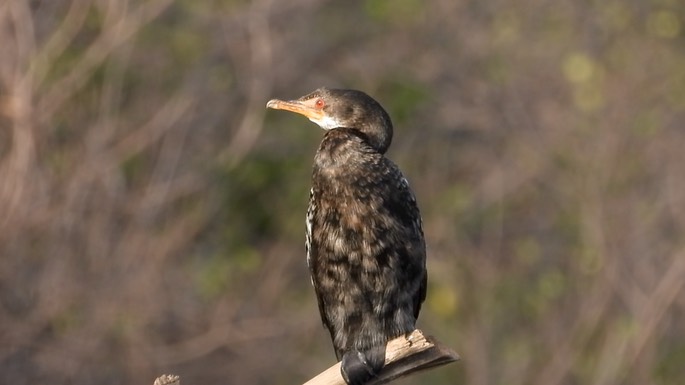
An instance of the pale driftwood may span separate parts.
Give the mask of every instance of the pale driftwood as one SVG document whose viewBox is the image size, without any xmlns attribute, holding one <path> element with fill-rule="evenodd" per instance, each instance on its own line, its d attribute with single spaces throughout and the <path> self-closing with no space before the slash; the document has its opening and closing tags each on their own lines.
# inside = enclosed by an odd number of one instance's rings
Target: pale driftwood
<svg viewBox="0 0 685 385">
<path fill-rule="evenodd" d="M 379 385 L 410 374 L 414 372 L 450 363 L 460 359 L 457 353 L 430 337 L 424 336 L 422 332 L 417 329 L 407 336 L 401 336 L 388 342 L 386 349 L 386 358 L 385 365 L 377 377 L 367 385 Z M 340 363 L 337 363 L 304 384 L 305 385 L 346 385 L 340 371 Z"/>
<path fill-rule="evenodd" d="M 174 375 L 165 374 L 160 376 L 154 381 L 153 385 L 180 385 L 180 380 L 179 376 L 175 375 Z"/>
<path fill-rule="evenodd" d="M 425 370 L 459 360 L 458 354 L 429 336 L 425 336 L 421 331 L 417 329 L 407 336 L 401 336 L 388 342 L 386 349 L 386 356 L 385 365 L 377 377 L 366 385 L 379 385 L 421 370 Z M 340 363 L 337 363 L 304 384 L 305 385 L 346 385 L 340 371 Z M 180 377 L 173 375 L 162 375 L 155 380 L 154 385 L 180 385 Z"/>
</svg>

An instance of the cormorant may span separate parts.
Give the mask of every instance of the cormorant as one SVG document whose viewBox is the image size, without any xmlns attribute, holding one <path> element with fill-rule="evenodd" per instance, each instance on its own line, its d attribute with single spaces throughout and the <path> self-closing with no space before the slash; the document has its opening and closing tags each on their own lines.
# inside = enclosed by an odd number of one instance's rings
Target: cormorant
<svg viewBox="0 0 685 385">
<path fill-rule="evenodd" d="M 386 344 L 388 340 L 413 331 L 426 291 L 425 245 L 421 219 L 415 198 L 399 168 L 384 155 L 392 141 L 393 129 L 389 116 L 377 101 L 361 91 L 321 88 L 296 100 L 287 101 L 274 99 L 267 103 L 268 108 L 287 110 L 307 117 L 326 131 L 314 159 L 311 190 L 306 220 L 306 243 L 307 259 L 323 323 L 330 332 L 337 358 L 342 361 L 341 372 L 346 382 L 352 385 L 363 384 L 375 376 L 384 365 Z"/>
</svg>

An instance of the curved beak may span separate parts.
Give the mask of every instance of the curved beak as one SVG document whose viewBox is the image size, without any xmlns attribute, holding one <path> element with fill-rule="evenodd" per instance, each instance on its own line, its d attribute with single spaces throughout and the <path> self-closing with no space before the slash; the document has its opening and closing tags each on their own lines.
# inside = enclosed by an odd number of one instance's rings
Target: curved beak
<svg viewBox="0 0 685 385">
<path fill-rule="evenodd" d="M 304 116 L 314 121 L 319 121 L 324 118 L 324 114 L 322 110 L 315 108 L 313 104 L 315 101 L 310 99 L 305 101 L 297 100 L 286 101 L 278 99 L 271 99 L 266 105 L 267 108 L 290 111 Z"/>
</svg>

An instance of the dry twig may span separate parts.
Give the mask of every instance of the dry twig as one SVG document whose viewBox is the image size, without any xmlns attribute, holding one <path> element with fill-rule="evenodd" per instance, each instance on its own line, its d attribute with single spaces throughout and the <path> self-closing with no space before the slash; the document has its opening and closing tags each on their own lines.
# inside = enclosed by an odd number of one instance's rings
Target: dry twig
<svg viewBox="0 0 685 385">
<path fill-rule="evenodd" d="M 385 365 L 376 379 L 372 381 L 367 385 L 379 385 L 421 370 L 429 369 L 456 361 L 460 359 L 457 353 L 430 337 L 425 336 L 420 330 L 416 329 L 408 336 L 401 336 L 388 342 L 386 349 L 386 356 Z M 305 385 L 346 385 L 340 371 L 340 363 L 337 363 L 304 384 Z"/>
<path fill-rule="evenodd" d="M 432 368 L 450 363 L 460 359 L 457 353 L 440 343 L 430 336 L 425 336 L 420 330 L 416 329 L 409 336 L 401 336 L 388 342 L 386 349 L 386 356 L 385 365 L 377 377 L 367 384 L 372 385 L 383 384 L 418 371 Z M 346 385 L 340 371 L 340 363 L 337 363 L 308 381 L 303 385 Z M 163 383 L 170 375 L 162 375 L 155 380 L 155 385 Z M 173 376 L 175 381 L 180 381 L 178 376 Z"/>
</svg>

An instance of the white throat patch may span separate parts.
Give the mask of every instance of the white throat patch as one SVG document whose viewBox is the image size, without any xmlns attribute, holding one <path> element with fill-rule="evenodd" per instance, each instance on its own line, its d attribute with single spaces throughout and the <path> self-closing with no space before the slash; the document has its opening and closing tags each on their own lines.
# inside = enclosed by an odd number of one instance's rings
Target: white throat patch
<svg viewBox="0 0 685 385">
<path fill-rule="evenodd" d="M 324 116 L 323 119 L 319 120 L 310 119 L 310 120 L 318 125 L 323 129 L 326 130 L 330 130 L 336 128 L 341 127 L 341 124 L 335 119 L 329 116 Z"/>
</svg>

